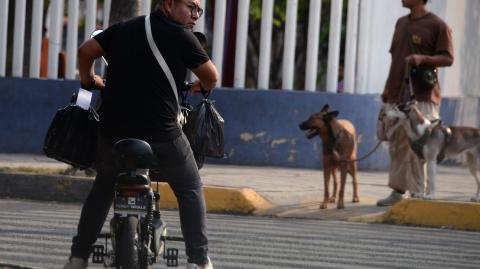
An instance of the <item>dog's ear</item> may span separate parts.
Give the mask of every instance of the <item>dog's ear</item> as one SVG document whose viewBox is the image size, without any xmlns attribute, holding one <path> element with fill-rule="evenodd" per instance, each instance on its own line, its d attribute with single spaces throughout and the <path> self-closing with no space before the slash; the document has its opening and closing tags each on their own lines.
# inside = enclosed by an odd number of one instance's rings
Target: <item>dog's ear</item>
<svg viewBox="0 0 480 269">
<path fill-rule="evenodd" d="M 328 112 L 329 110 L 329 104 L 325 104 L 320 111 L 321 112 Z"/>
<path fill-rule="evenodd" d="M 327 122 L 338 116 L 339 112 L 340 111 L 332 111 L 330 112 L 329 112 L 323 116 L 323 120 L 327 121 Z"/>
</svg>

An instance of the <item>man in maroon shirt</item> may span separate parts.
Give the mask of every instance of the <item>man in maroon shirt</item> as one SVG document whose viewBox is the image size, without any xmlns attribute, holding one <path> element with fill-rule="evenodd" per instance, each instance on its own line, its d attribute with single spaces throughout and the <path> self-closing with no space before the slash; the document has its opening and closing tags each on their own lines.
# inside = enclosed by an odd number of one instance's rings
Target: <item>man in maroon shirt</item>
<svg viewBox="0 0 480 269">
<path fill-rule="evenodd" d="M 394 104 L 404 102 L 413 95 L 418 102 L 419 110 L 430 120 L 439 119 L 440 93 L 440 88 L 437 82 L 431 89 L 426 89 L 413 77 L 411 87 L 405 79 L 412 68 L 433 68 L 449 66 L 453 63 L 453 50 L 451 30 L 445 22 L 437 16 L 426 9 L 427 0 L 402 0 L 403 7 L 410 9 L 410 14 L 402 17 L 397 20 L 390 50 L 392 58 L 389 74 L 382 96 L 385 110 L 391 109 Z M 412 195 L 423 193 L 421 188 L 420 175 L 423 171 L 416 155 L 411 149 L 406 133 L 402 128 L 398 128 L 389 139 L 389 150 L 391 161 L 389 173 L 389 187 L 394 191 L 387 197 L 376 202 L 378 206 L 385 206 L 392 205 L 404 198 L 403 194 L 408 190 Z"/>
</svg>

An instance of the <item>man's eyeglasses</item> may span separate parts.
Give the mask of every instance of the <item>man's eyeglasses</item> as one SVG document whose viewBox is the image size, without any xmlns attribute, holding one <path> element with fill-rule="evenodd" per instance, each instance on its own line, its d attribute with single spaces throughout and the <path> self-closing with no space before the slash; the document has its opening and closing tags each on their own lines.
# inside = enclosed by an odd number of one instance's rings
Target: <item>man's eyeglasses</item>
<svg viewBox="0 0 480 269">
<path fill-rule="evenodd" d="M 190 10 L 193 17 L 193 14 L 198 14 L 198 17 L 201 17 L 203 15 L 204 11 L 201 7 L 195 4 L 191 3 L 185 3 L 188 8 L 190 8 Z"/>
</svg>

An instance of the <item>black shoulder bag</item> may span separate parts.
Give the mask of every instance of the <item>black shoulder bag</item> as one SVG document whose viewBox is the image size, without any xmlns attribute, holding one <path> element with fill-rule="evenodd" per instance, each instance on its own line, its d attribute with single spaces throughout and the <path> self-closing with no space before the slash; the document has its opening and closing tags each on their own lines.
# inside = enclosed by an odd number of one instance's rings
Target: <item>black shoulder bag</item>
<svg viewBox="0 0 480 269">
<path fill-rule="evenodd" d="M 54 117 L 44 140 L 43 150 L 46 156 L 72 165 L 73 166 L 82 169 L 91 168 L 95 161 L 97 144 L 97 131 L 99 123 L 99 116 L 91 106 L 87 109 L 82 108 L 76 104 L 77 94 L 74 93 L 71 100 L 71 104 L 62 109 L 58 110 Z"/>
</svg>

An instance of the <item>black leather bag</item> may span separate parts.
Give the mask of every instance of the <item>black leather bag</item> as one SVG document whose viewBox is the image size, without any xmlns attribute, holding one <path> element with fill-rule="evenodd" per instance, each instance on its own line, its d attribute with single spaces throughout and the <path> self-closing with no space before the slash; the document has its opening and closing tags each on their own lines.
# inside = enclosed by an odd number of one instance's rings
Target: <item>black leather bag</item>
<svg viewBox="0 0 480 269">
<path fill-rule="evenodd" d="M 92 107 L 86 110 L 75 104 L 76 94 L 73 95 L 71 104 L 57 111 L 47 132 L 44 142 L 43 149 L 46 156 L 69 164 L 81 169 L 91 168 L 95 161 L 97 144 L 97 133 L 99 122 L 99 116 Z"/>
</svg>

